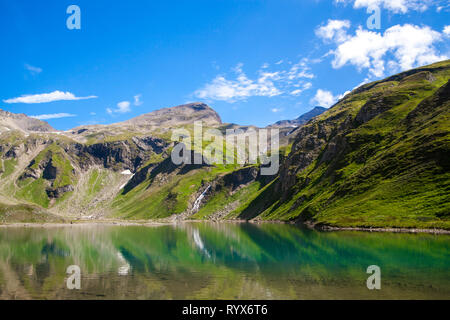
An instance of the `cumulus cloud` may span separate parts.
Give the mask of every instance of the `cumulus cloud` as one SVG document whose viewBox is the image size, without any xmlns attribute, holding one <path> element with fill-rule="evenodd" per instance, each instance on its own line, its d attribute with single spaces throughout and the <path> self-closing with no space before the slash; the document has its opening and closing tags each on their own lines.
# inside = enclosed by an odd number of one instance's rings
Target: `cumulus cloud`
<svg viewBox="0 0 450 320">
<path fill-rule="evenodd" d="M 346 29 L 350 28 L 351 24 L 349 20 L 333 20 L 329 19 L 326 25 L 321 26 L 317 28 L 315 32 L 317 36 L 323 39 L 329 40 L 333 40 L 339 42 L 345 41 L 348 37 Z"/>
<path fill-rule="evenodd" d="M 275 87 L 273 80 L 277 78 L 279 74 L 275 73 L 261 72 L 260 77 L 255 80 L 249 79 L 246 74 L 242 70 L 242 64 L 239 64 L 235 69 L 237 76 L 235 80 L 229 80 L 224 77 L 225 76 L 219 75 L 209 83 L 194 93 L 195 96 L 201 99 L 205 99 L 218 100 L 232 102 L 239 100 L 248 98 L 252 96 L 262 96 L 273 97 L 281 94 L 281 91 Z"/>
<path fill-rule="evenodd" d="M 106 110 L 108 114 L 119 113 L 126 113 L 131 112 L 131 103 L 128 101 L 122 101 L 117 104 L 117 108 L 115 109 L 107 108 Z"/>
<path fill-rule="evenodd" d="M 122 101 L 124 102 L 120 102 L 116 105 L 118 106 L 117 112 L 122 113 L 126 113 L 131 111 L 130 104 L 130 102 L 126 101 Z"/>
<path fill-rule="evenodd" d="M 216 76 L 213 80 L 194 92 L 194 96 L 201 99 L 226 101 L 230 103 L 256 96 L 265 97 L 271 97 L 278 96 L 291 91 L 298 86 L 304 86 L 303 90 L 309 89 L 311 85 L 306 85 L 304 79 L 309 79 L 314 78 L 307 65 L 307 60 L 304 59 L 299 62 L 292 65 L 285 70 L 269 71 L 269 65 L 264 65 L 258 72 L 258 76 L 254 79 L 250 79 L 243 70 L 243 64 L 241 63 L 234 68 L 234 72 L 236 75 L 235 79 L 229 79 L 222 75 Z M 297 94 L 301 91 L 296 91 Z"/>
<path fill-rule="evenodd" d="M 333 105 L 337 102 L 340 97 L 338 96 L 334 96 L 331 92 L 326 90 L 318 89 L 315 95 L 311 100 L 310 102 L 312 105 L 321 106 L 327 108 L 331 107 Z"/>
<path fill-rule="evenodd" d="M 274 113 L 277 113 L 282 111 L 284 109 L 278 108 L 273 108 L 270 110 Z"/>
<path fill-rule="evenodd" d="M 41 94 L 29 95 L 23 95 L 19 97 L 3 100 L 3 102 L 11 104 L 14 103 L 21 103 L 30 104 L 45 103 L 57 101 L 68 100 L 80 100 L 97 98 L 97 96 L 77 97 L 73 94 L 69 92 L 53 91 L 55 92 Z"/>
<path fill-rule="evenodd" d="M 404 14 L 411 10 L 418 11 L 424 11 L 428 9 L 431 4 L 433 4 L 433 0 L 335 0 L 335 3 L 353 3 L 353 7 L 356 9 L 363 8 L 370 8 L 376 6 L 390 11 L 396 13 L 400 13 Z"/>
<path fill-rule="evenodd" d="M 384 75 L 387 66 L 391 72 L 396 72 L 401 71 L 447 59 L 446 55 L 439 54 L 435 46 L 437 42 L 442 41 L 443 35 L 427 26 L 419 26 L 408 24 L 403 25 L 396 25 L 388 29 L 383 33 L 376 32 L 358 28 L 354 35 L 345 34 L 338 37 L 334 35 L 330 38 L 334 40 L 337 47 L 330 53 L 335 56 L 332 62 L 332 66 L 337 69 L 342 67 L 348 64 L 356 66 L 359 70 L 365 69 L 369 69 L 369 77 L 380 77 Z M 330 39 L 326 34 L 318 32 L 318 36 L 326 40 Z"/>
<path fill-rule="evenodd" d="M 446 36 L 450 36 L 450 25 L 448 25 L 444 27 L 443 32 Z"/>
<path fill-rule="evenodd" d="M 43 120 L 55 119 L 71 117 L 76 117 L 76 115 L 75 114 L 63 113 L 56 113 L 54 114 L 46 114 L 30 116 L 32 118 Z"/>
</svg>

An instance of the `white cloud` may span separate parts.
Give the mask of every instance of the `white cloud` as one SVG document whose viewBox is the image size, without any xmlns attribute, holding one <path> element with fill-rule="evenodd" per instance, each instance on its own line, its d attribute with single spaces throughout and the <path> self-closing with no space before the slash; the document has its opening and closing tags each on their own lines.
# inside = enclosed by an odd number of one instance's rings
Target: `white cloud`
<svg viewBox="0 0 450 320">
<path fill-rule="evenodd" d="M 300 95 L 303 91 L 310 89 L 312 87 L 312 83 L 308 82 L 306 83 L 304 83 L 301 88 L 297 89 L 294 90 L 290 92 L 290 95 L 296 96 Z"/>
<path fill-rule="evenodd" d="M 359 28 L 353 36 L 347 35 L 346 40 L 341 42 L 336 41 L 337 48 L 330 53 L 335 56 L 332 64 L 334 68 L 340 68 L 348 64 L 354 65 L 360 70 L 365 69 L 369 69 L 369 77 L 379 77 L 383 76 L 387 65 L 391 72 L 397 72 L 447 59 L 445 55 L 440 55 L 435 47 L 435 43 L 442 40 L 442 34 L 425 25 L 421 27 L 409 24 L 402 25 L 396 25 L 386 30 L 384 34 Z"/>
<path fill-rule="evenodd" d="M 126 113 L 131 112 L 131 103 L 128 101 L 122 101 L 117 104 L 117 108 L 115 109 L 107 108 L 106 110 L 108 114 L 119 113 Z"/>
<path fill-rule="evenodd" d="M 327 108 L 331 107 L 333 105 L 339 100 L 340 96 L 334 96 L 331 92 L 326 90 L 318 89 L 315 96 L 311 99 L 310 103 L 313 105 L 320 106 Z"/>
<path fill-rule="evenodd" d="M 47 114 L 31 116 L 29 117 L 41 120 L 57 119 L 61 118 L 72 117 L 76 117 L 76 115 L 67 113 L 57 113 L 53 114 Z"/>
<path fill-rule="evenodd" d="M 135 95 L 134 98 L 134 104 L 135 106 L 139 106 L 143 104 L 142 100 L 141 102 L 142 94 L 137 94 L 139 95 Z"/>
<path fill-rule="evenodd" d="M 121 113 L 126 113 L 131 111 L 130 104 L 130 102 L 126 101 L 122 101 L 124 102 L 120 102 L 117 104 L 118 108 L 117 110 L 116 108 L 116 112 Z"/>
<path fill-rule="evenodd" d="M 335 3 L 353 3 L 353 7 L 356 9 L 363 8 L 370 8 L 376 6 L 381 7 L 392 12 L 397 13 L 406 13 L 410 10 L 419 11 L 424 11 L 428 9 L 429 5 L 433 4 L 433 0 L 335 0 Z"/>
<path fill-rule="evenodd" d="M 281 94 L 281 91 L 276 88 L 272 79 L 277 77 L 277 73 L 272 73 L 262 72 L 259 78 L 255 80 L 250 80 L 242 70 L 242 64 L 239 64 L 235 69 L 237 76 L 236 80 L 228 80 L 222 75 L 217 76 L 211 83 L 207 84 L 201 89 L 197 90 L 194 94 L 197 98 L 204 99 L 219 100 L 233 102 L 253 96 L 262 96 L 273 97 Z"/>
<path fill-rule="evenodd" d="M 29 95 L 23 95 L 20 97 L 4 100 L 2 102 L 9 103 L 24 103 L 28 104 L 45 103 L 57 101 L 68 100 L 80 100 L 97 98 L 97 96 L 77 97 L 73 94 L 69 92 L 53 91 L 55 92 L 41 94 Z"/>
<path fill-rule="evenodd" d="M 274 113 L 277 113 L 283 111 L 283 109 L 279 108 L 273 108 L 270 110 Z"/>
<path fill-rule="evenodd" d="M 302 59 L 301 61 L 293 65 L 290 70 L 286 73 L 288 81 L 289 80 L 294 80 L 302 78 L 313 79 L 315 76 L 311 73 L 309 68 L 307 65 L 308 60 L 306 59 Z"/>
<path fill-rule="evenodd" d="M 329 40 L 333 40 L 337 42 L 341 42 L 345 41 L 348 37 L 346 29 L 350 28 L 351 23 L 347 20 L 333 20 L 329 19 L 326 25 L 320 26 L 322 27 L 317 28 L 315 32 L 317 36 L 323 39 Z"/>
<path fill-rule="evenodd" d="M 234 69 L 237 78 L 232 80 L 228 79 L 223 75 L 219 75 L 200 89 L 194 92 L 194 96 L 201 99 L 226 101 L 230 103 L 256 96 L 269 97 L 277 96 L 292 91 L 292 87 L 306 85 L 302 79 L 310 79 L 315 77 L 309 70 L 306 59 L 304 59 L 285 70 L 271 71 L 268 70 L 269 65 L 263 65 L 258 72 L 258 77 L 255 79 L 251 79 L 244 73 L 242 63 L 238 64 Z M 309 89 L 310 85 L 307 85 L 304 90 Z"/>
<path fill-rule="evenodd" d="M 131 112 L 131 102 L 129 101 L 123 101 L 118 103 L 117 104 L 117 108 L 113 109 L 108 107 L 107 109 L 106 107 L 106 112 L 111 115 L 115 113 L 120 113 L 122 114 Z M 135 106 L 139 106 L 143 104 L 142 99 L 141 101 L 142 95 L 138 94 L 133 97 L 133 105 Z"/>
<path fill-rule="evenodd" d="M 35 75 L 41 73 L 43 70 L 41 68 L 30 65 L 29 64 L 25 64 L 24 66 L 26 70 L 27 70 L 33 75 Z"/>
<path fill-rule="evenodd" d="M 337 99 L 338 101 L 345 97 L 347 95 L 351 93 L 351 91 L 347 91 L 343 93 L 344 94 L 339 95 Z"/>
<path fill-rule="evenodd" d="M 448 12 L 450 11 L 450 3 L 446 0 L 441 0 L 437 6 L 436 8 L 436 12 L 440 13 L 441 11 Z"/>
<path fill-rule="evenodd" d="M 444 27 L 443 32 L 446 36 L 450 36 L 450 25 L 448 25 Z"/>
</svg>

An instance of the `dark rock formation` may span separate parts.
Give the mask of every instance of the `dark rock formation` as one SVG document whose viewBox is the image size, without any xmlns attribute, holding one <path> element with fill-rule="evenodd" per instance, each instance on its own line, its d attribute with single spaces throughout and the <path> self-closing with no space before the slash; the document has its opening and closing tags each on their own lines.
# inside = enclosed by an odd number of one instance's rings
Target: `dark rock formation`
<svg viewBox="0 0 450 320">
<path fill-rule="evenodd" d="M 57 199 L 62 197 L 65 193 L 69 192 L 74 191 L 74 187 L 72 185 L 68 185 L 66 186 L 55 188 L 48 188 L 47 187 L 46 192 L 49 198 L 53 199 Z"/>
</svg>

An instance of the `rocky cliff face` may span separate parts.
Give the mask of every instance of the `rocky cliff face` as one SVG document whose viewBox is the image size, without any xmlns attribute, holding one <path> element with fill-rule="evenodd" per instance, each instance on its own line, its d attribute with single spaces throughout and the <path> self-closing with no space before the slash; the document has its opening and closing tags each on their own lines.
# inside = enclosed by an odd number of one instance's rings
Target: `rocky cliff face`
<svg viewBox="0 0 450 320">
<path fill-rule="evenodd" d="M 130 170 L 135 173 L 141 165 L 150 159 L 152 155 L 161 155 L 169 147 L 170 143 L 158 137 L 145 136 L 143 137 L 132 137 L 131 140 L 119 141 L 100 143 L 82 147 L 80 151 L 80 155 L 86 155 L 90 157 L 93 163 L 101 165 L 106 168 L 110 168 L 118 170 Z M 82 162 L 79 166 L 83 166 Z"/>
<path fill-rule="evenodd" d="M 47 195 L 49 199 L 60 198 L 68 192 L 74 191 L 77 183 L 92 167 L 99 167 L 111 170 L 115 172 L 120 172 L 126 170 L 132 172 L 136 172 L 141 165 L 146 162 L 153 156 L 162 155 L 169 146 L 169 143 L 159 138 L 148 136 L 143 137 L 134 137 L 130 140 L 100 143 L 92 145 L 85 145 L 74 142 L 55 140 L 42 141 L 44 149 L 35 157 L 23 171 L 18 180 L 20 182 L 32 183 L 40 178 L 45 182 Z M 29 143 L 24 143 L 19 146 L 11 147 L 9 150 L 5 147 L 5 159 L 9 158 L 13 159 L 26 152 L 26 149 L 30 147 Z"/>
</svg>

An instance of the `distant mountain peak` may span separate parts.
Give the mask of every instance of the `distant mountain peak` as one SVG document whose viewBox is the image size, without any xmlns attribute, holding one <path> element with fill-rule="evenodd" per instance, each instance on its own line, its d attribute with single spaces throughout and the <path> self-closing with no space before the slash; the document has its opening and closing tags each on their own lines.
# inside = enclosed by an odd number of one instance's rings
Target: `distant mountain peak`
<svg viewBox="0 0 450 320">
<path fill-rule="evenodd" d="M 52 132 L 57 131 L 52 127 L 46 122 L 38 119 L 29 117 L 24 114 L 18 114 L 7 111 L 0 109 L 0 133 L 5 131 L 18 130 L 26 133 L 35 132 Z"/>
<path fill-rule="evenodd" d="M 323 113 L 329 109 L 319 106 L 317 106 L 313 108 L 313 109 L 306 113 L 300 116 L 294 120 L 285 120 L 279 121 L 272 125 L 271 127 L 297 127 L 305 124 L 313 118 Z"/>
<path fill-rule="evenodd" d="M 328 109 L 320 106 L 316 106 L 310 111 L 304 114 L 297 118 L 297 120 L 305 121 L 302 123 L 305 123 L 312 119 L 313 118 L 321 114 L 327 110 Z"/>
<path fill-rule="evenodd" d="M 202 121 L 207 125 L 215 125 L 222 124 L 221 119 L 217 112 L 206 104 L 201 102 L 191 103 L 157 110 L 131 119 L 122 123 L 125 124 L 131 124 L 141 126 L 164 126 L 169 127 L 188 124 L 191 124 L 195 121 Z"/>
</svg>

